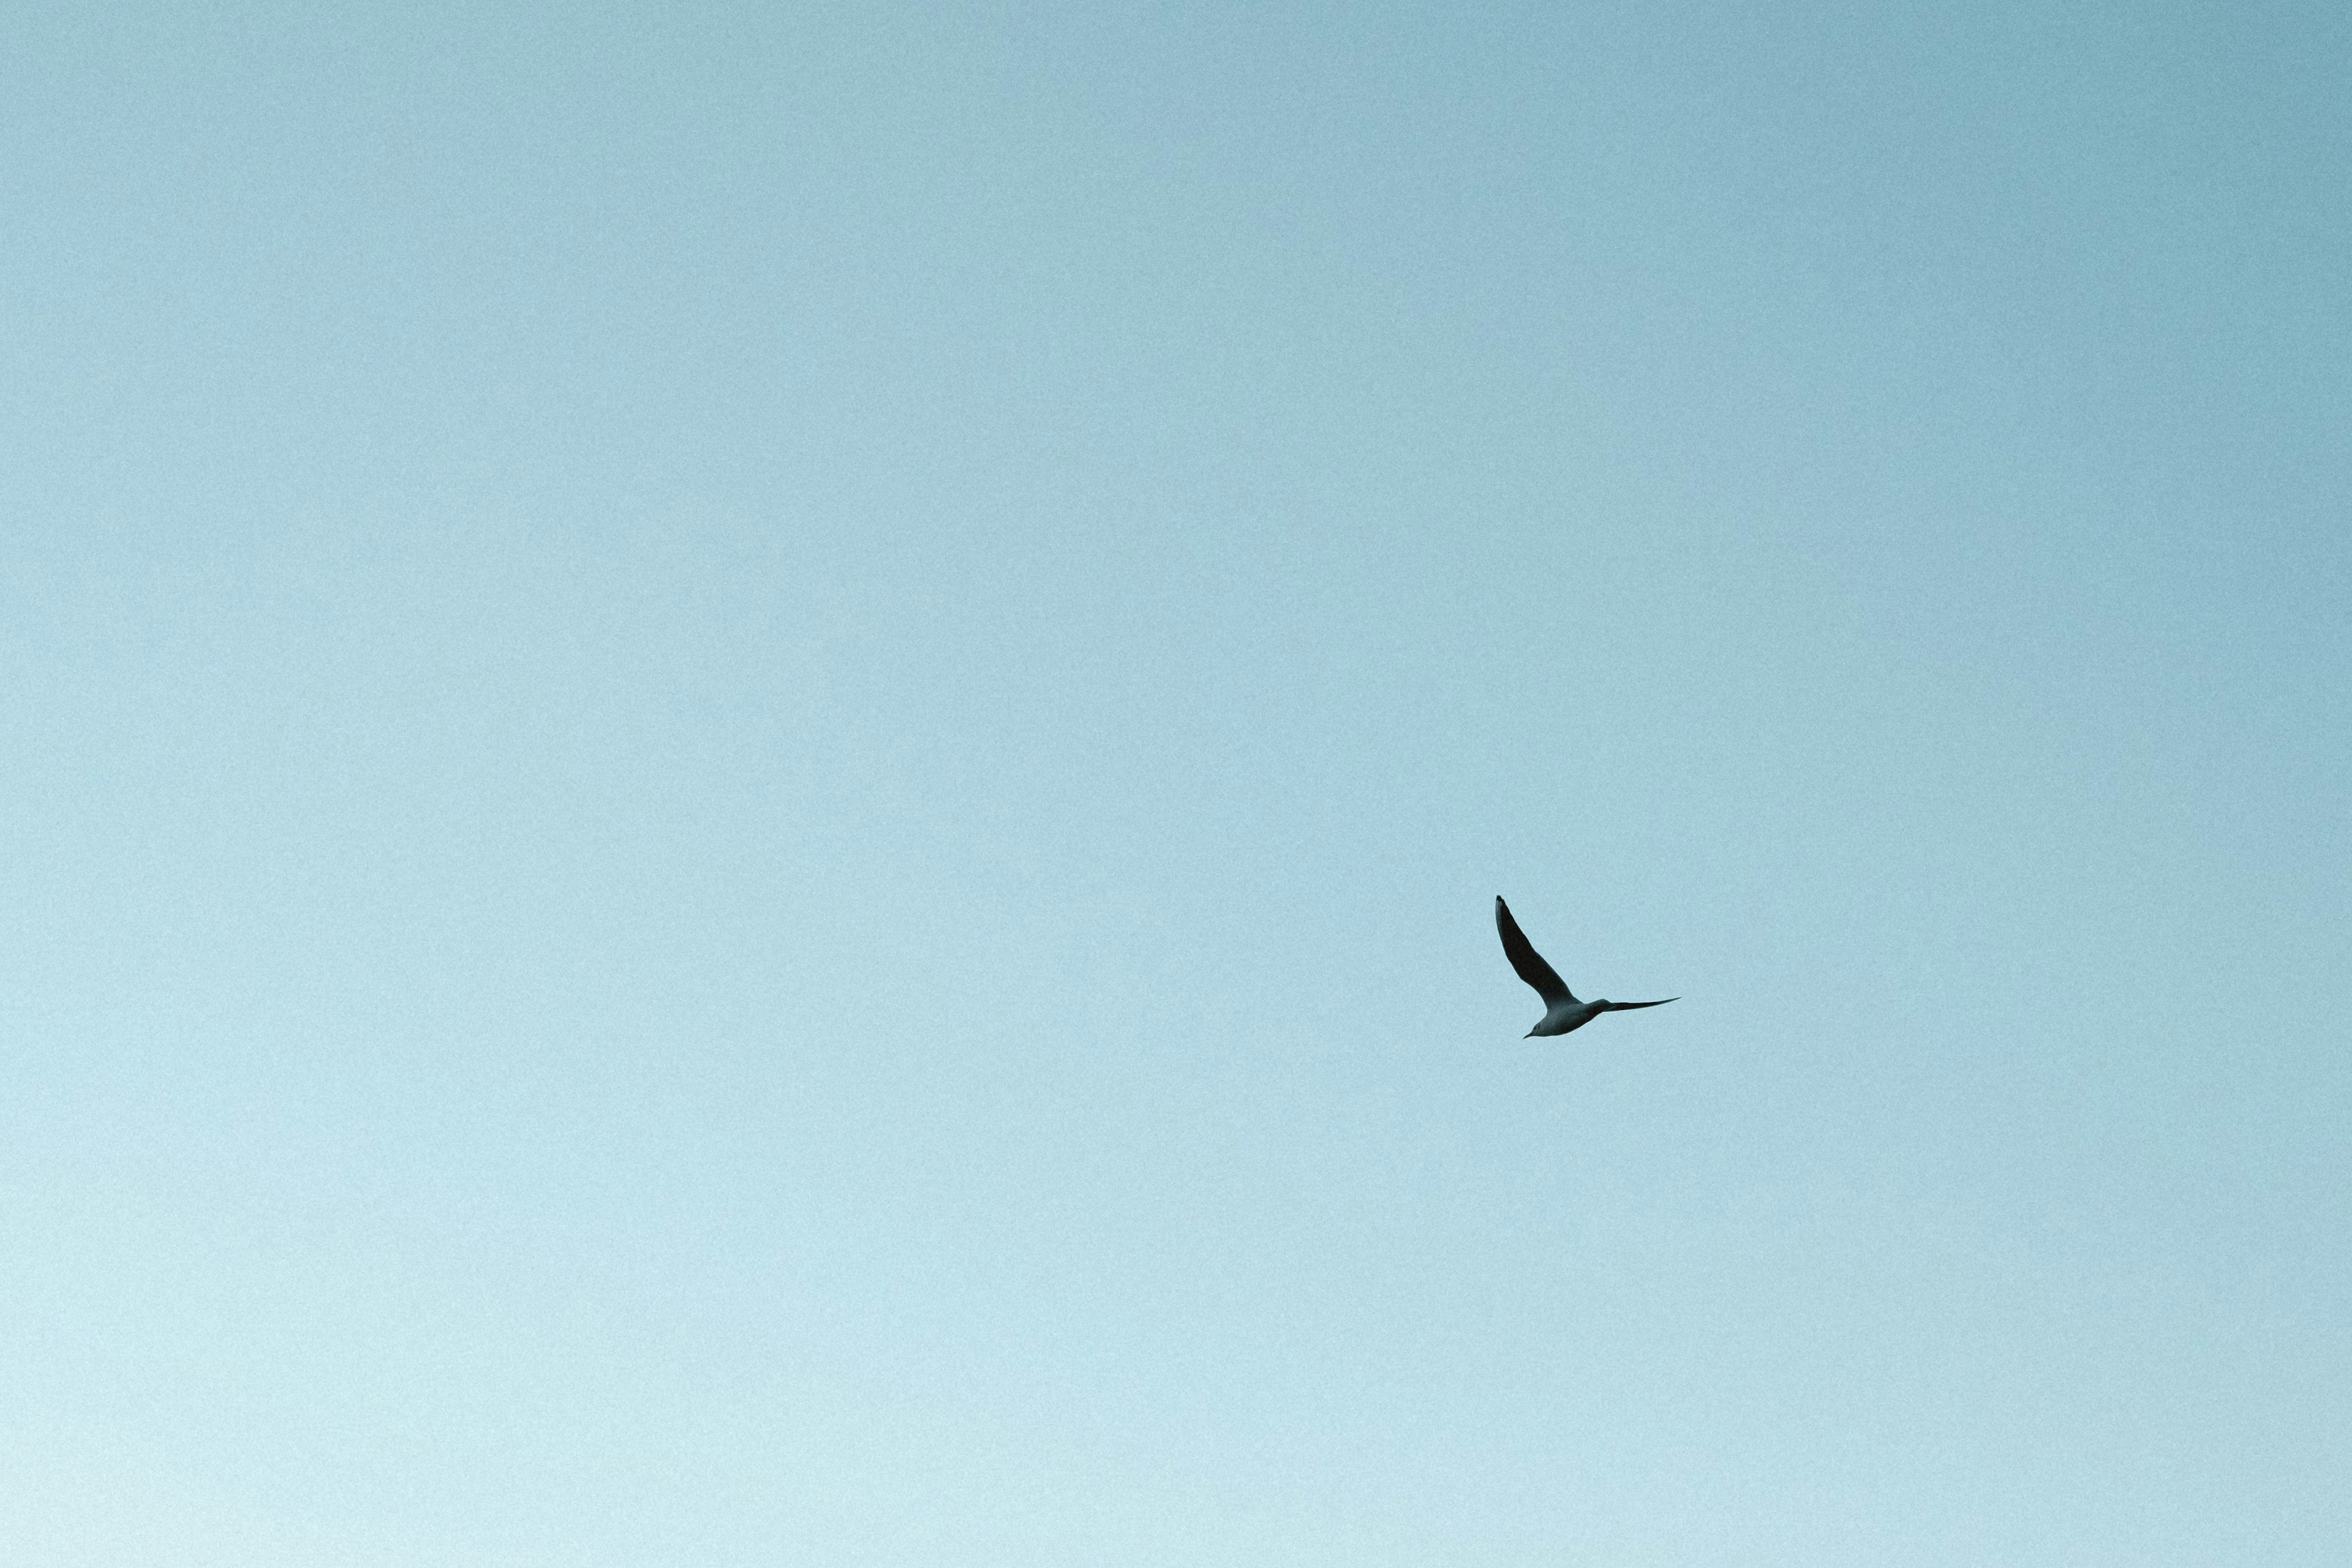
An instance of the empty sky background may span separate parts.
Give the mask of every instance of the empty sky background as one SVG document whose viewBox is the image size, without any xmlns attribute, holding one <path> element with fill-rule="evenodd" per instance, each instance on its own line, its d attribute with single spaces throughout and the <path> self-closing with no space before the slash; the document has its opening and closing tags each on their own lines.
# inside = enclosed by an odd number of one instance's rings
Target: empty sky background
<svg viewBox="0 0 2352 1568">
<path fill-rule="evenodd" d="M 123 1564 L 2322 1564 L 2352 1558 L 2352 13 L 2335 4 L 1695 5 L 16 6 L 0 48 L 0 1563 Z M 1489 918 L 1497 891 L 1581 994 L 1685 999 L 1543 1043 Z"/>
</svg>

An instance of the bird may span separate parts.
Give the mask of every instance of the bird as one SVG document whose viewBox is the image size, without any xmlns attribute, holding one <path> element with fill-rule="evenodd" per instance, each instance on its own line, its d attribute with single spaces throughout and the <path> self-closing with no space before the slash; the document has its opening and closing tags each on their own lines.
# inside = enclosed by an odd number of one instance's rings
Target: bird
<svg viewBox="0 0 2352 1568">
<path fill-rule="evenodd" d="M 1604 1012 L 1649 1008 L 1680 998 L 1674 997 L 1646 1002 L 1580 1001 L 1521 931 L 1503 898 L 1496 897 L 1496 921 L 1505 952 L 1517 975 L 1539 994 L 1548 1011 L 1525 1037 L 1559 1036 L 1577 1030 Z"/>
</svg>

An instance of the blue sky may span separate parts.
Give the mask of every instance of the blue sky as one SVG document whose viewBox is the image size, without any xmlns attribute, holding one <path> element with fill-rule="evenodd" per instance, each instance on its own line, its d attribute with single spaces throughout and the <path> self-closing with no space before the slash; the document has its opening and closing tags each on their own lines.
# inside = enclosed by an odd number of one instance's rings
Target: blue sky
<svg viewBox="0 0 2352 1568">
<path fill-rule="evenodd" d="M 0 1339 L 0 1562 L 49 1564 L 2336 1563 L 2352 1551 L 2352 1084 L 2343 984 L 2351 955 L 2352 13 L 2316 5 L 1706 6 L 430 7 L 37 7 L 15 17 L 1 69 L 0 668 L 5 669 Z M 1497 891 L 1581 994 L 1685 999 L 1547 1042 L 1493 938 Z"/>
</svg>

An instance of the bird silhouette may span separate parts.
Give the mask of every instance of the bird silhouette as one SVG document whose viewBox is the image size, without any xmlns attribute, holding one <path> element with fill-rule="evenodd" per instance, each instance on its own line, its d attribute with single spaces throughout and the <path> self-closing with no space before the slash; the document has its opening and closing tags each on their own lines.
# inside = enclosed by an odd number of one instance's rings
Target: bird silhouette
<svg viewBox="0 0 2352 1568">
<path fill-rule="evenodd" d="M 1507 957 L 1520 978 L 1537 991 L 1548 1010 L 1526 1037 L 1559 1036 L 1577 1030 L 1604 1012 L 1646 1008 L 1680 999 L 1674 997 L 1647 1002 L 1580 1001 L 1521 931 L 1504 900 L 1499 895 L 1496 900 L 1496 922 Z"/>
</svg>

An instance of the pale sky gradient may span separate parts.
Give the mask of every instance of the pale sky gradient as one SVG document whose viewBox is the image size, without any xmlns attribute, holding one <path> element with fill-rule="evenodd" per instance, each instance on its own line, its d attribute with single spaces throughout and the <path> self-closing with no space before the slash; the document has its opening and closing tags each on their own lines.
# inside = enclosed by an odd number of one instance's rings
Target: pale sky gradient
<svg viewBox="0 0 2352 1568">
<path fill-rule="evenodd" d="M 2352 1545 L 2352 10 L 2337 4 L 1864 4 L 1852 5 L 19 6 L 0 47 L 0 1563 L 27 1568 L 1422 1565 L 2341 1565 Z M 1498 891 L 1581 994 L 1685 999 L 1544 1042 L 1490 924 Z"/>
</svg>

